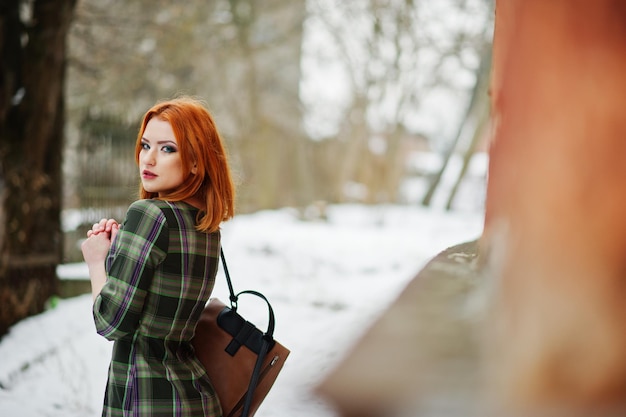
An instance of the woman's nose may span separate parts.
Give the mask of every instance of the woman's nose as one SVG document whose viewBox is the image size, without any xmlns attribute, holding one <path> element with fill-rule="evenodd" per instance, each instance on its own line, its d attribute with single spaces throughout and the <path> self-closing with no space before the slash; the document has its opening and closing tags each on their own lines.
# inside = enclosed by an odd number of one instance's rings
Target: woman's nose
<svg viewBox="0 0 626 417">
<path fill-rule="evenodd" d="M 144 149 L 141 154 L 141 159 L 144 164 L 149 165 L 154 165 L 155 161 L 155 156 L 153 150 L 151 149 L 146 150 Z"/>
</svg>

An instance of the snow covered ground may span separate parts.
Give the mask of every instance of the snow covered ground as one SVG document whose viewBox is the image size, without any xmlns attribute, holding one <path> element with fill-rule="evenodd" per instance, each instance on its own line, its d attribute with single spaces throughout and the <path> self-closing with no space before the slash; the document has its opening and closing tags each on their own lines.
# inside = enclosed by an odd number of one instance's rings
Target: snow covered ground
<svg viewBox="0 0 626 417">
<path fill-rule="evenodd" d="M 301 221 L 293 210 L 286 209 L 239 216 L 223 227 L 223 245 L 235 290 L 254 289 L 262 292 L 270 299 L 276 314 L 276 338 L 292 351 L 271 392 L 257 413 L 257 417 L 328 417 L 336 414 L 311 392 L 313 387 L 389 304 L 428 259 L 449 246 L 478 237 L 482 230 L 483 214 L 476 212 L 449 213 L 410 206 L 376 206 L 346 205 L 328 207 L 328 221 Z M 91 295 L 85 295 L 61 301 L 49 311 L 18 323 L 0 342 L 0 417 L 99 417 L 111 344 L 96 334 L 91 317 Z M 260 302 L 242 297 L 239 304 L 242 314 L 262 328 L 266 323 L 266 311 Z M 84 263 L 59 266 L 59 274 L 68 278 L 87 275 Z M 227 289 L 223 274 L 219 271 L 214 296 L 227 300 Z"/>
</svg>

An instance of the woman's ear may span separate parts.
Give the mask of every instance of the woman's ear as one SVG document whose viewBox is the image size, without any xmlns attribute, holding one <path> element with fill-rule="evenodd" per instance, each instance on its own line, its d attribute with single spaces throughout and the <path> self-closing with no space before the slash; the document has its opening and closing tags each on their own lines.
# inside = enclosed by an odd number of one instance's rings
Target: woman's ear
<svg viewBox="0 0 626 417">
<path fill-rule="evenodd" d="M 197 165 L 195 162 L 191 170 L 191 172 L 194 176 L 197 172 Z"/>
</svg>

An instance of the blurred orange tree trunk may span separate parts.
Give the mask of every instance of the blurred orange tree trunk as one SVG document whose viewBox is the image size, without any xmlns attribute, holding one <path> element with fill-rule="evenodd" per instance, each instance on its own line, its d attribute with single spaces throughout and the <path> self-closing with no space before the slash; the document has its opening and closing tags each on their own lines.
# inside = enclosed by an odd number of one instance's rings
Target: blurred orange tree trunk
<svg viewBox="0 0 626 417">
<path fill-rule="evenodd" d="M 10 325 L 25 317 L 42 311 L 46 300 L 56 292 L 56 267 L 61 258 L 62 242 L 60 215 L 62 195 L 62 179 L 61 158 L 63 146 L 64 104 L 64 79 L 66 60 L 66 37 L 72 18 L 76 0 L 38 0 L 30 2 L 17 0 L 4 0 L 0 9 L 0 239 L 0 335 L 5 333 Z"/>
<path fill-rule="evenodd" d="M 616 415 L 623 415 L 626 408 L 626 304 L 623 299 L 626 276 L 626 128 L 626 24 L 626 6 L 622 2 L 611 0 L 584 1 L 580 0 L 501 0 L 496 5 L 493 72 L 491 87 L 494 135 L 491 145 L 485 226 L 481 250 L 498 285 L 493 320 L 488 327 L 492 332 L 493 385 L 505 405 L 529 409 L 565 411 L 563 415 L 598 415 L 598 410 L 616 408 Z"/>
</svg>

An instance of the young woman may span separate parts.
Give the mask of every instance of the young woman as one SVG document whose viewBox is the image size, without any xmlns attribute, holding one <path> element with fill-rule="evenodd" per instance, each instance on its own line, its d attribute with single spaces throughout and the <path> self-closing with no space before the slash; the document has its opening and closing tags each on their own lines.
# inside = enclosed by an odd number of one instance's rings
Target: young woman
<svg viewBox="0 0 626 417">
<path fill-rule="evenodd" d="M 140 176 L 140 199 L 130 206 L 122 225 L 111 219 L 104 219 L 93 225 L 81 247 L 89 271 L 94 299 L 93 314 L 97 333 L 114 342 L 104 402 L 103 416 L 221 416 L 221 407 L 204 369 L 196 357 L 190 343 L 200 314 L 213 289 L 220 253 L 220 223 L 233 217 L 235 192 L 224 146 L 211 115 L 200 102 L 187 96 L 156 104 L 145 115 L 138 135 L 135 154 Z"/>
</svg>

